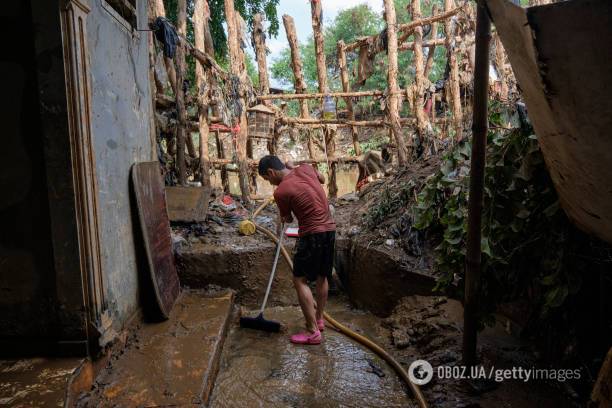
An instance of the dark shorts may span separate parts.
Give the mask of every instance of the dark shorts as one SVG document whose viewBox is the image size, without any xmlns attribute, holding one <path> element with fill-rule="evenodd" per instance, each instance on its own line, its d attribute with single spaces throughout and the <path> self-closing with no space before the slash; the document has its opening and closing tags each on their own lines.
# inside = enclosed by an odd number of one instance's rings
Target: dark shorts
<svg viewBox="0 0 612 408">
<path fill-rule="evenodd" d="M 294 266 L 292 274 L 296 277 L 305 277 L 309 281 L 314 281 L 320 276 L 324 276 L 331 279 L 335 253 L 335 230 L 326 232 L 309 234 L 299 238 L 295 247 L 295 253 L 293 259 Z"/>
</svg>

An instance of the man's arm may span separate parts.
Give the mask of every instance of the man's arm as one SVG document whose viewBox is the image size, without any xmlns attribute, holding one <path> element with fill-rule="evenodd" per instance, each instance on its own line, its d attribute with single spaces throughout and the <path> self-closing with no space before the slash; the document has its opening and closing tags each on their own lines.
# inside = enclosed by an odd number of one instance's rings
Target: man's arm
<svg viewBox="0 0 612 408">
<path fill-rule="evenodd" d="M 285 197 L 275 195 L 275 199 L 277 206 L 279 210 L 279 217 L 281 221 L 285 223 L 289 223 L 293 222 L 293 217 L 290 209 L 284 198 Z"/>
</svg>

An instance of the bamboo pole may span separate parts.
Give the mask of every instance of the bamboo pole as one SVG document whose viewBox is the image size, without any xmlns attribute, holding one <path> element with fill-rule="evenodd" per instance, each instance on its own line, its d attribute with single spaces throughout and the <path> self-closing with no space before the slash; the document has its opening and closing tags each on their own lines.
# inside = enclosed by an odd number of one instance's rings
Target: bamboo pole
<svg viewBox="0 0 612 408">
<path fill-rule="evenodd" d="M 477 363 L 477 343 L 479 296 L 479 286 L 481 271 L 481 222 L 483 202 L 484 174 L 486 156 L 486 141 L 488 126 L 488 91 L 489 69 L 489 46 L 491 35 L 491 25 L 487 10 L 480 4 L 477 8 L 476 45 L 474 84 L 473 125 L 472 130 L 473 135 L 470 172 L 470 184 L 468 208 L 468 227 L 466 247 L 466 263 L 464 309 L 463 358 L 463 365 L 472 366 Z"/>
<path fill-rule="evenodd" d="M 417 127 L 417 133 L 419 141 L 419 145 L 423 147 L 427 134 L 427 117 L 424 112 L 424 86 L 425 82 L 424 71 L 424 60 L 422 45 L 422 26 L 417 26 L 413 28 L 414 44 L 414 59 L 415 75 L 414 90 L 413 94 L 414 98 L 414 108 Z M 412 0 L 411 7 L 412 19 L 416 21 L 421 20 L 421 8 L 420 4 L 421 0 Z"/>
<path fill-rule="evenodd" d="M 259 84 L 259 90 L 261 94 L 269 94 L 269 83 L 267 65 L 266 54 L 265 35 L 263 25 L 263 16 L 258 12 L 254 17 L 252 37 L 252 41 L 258 66 Z"/>
<path fill-rule="evenodd" d="M 303 73 L 302 64 L 294 21 L 292 17 L 288 15 L 283 15 L 283 22 L 285 27 L 286 33 L 290 48 L 291 56 L 291 64 L 294 76 L 294 87 L 296 94 L 304 95 L 306 91 L 306 86 Z M 307 99 L 303 97 L 300 103 L 300 118 L 306 119 L 310 118 Z M 312 133 L 309 129 L 306 133 L 309 156 L 311 159 L 315 159 L 316 155 L 312 140 Z"/>
<path fill-rule="evenodd" d="M 200 178 L 203 186 L 210 187 L 211 183 L 210 178 L 209 153 L 208 142 L 209 138 L 208 115 L 208 74 L 199 60 L 196 60 L 195 74 L 196 79 L 198 114 L 199 134 L 200 144 L 199 148 L 200 166 Z M 196 48 L 203 49 L 207 52 L 213 51 L 206 48 L 206 31 L 208 31 L 208 20 L 210 16 L 207 0 L 194 0 L 193 24 L 194 28 L 194 40 Z"/>
<path fill-rule="evenodd" d="M 406 148 L 399 119 L 399 98 L 397 94 L 399 90 L 397 79 L 398 70 L 397 49 L 398 45 L 396 27 L 397 22 L 396 17 L 395 6 L 393 0 L 384 0 L 385 14 L 387 26 L 387 42 L 388 64 L 388 87 L 390 94 L 388 98 L 386 109 L 388 114 L 388 119 L 391 124 L 398 151 L 398 162 L 401 167 L 407 164 L 407 155 Z"/>
<path fill-rule="evenodd" d="M 177 143 L 176 166 L 178 174 L 178 181 L 180 185 L 186 185 L 187 177 L 186 172 L 185 151 L 186 133 L 187 135 L 186 122 L 185 98 L 183 86 L 185 67 L 185 49 L 181 43 L 177 47 L 175 60 L 176 64 L 176 75 L 177 85 L 175 90 L 177 114 Z M 177 16 L 178 22 L 178 34 L 186 34 L 186 0 L 178 0 L 177 6 L 178 8 Z"/>
<path fill-rule="evenodd" d="M 327 72 L 324 48 L 324 41 L 322 29 L 323 14 L 322 9 L 322 0 L 311 0 L 311 16 L 316 60 L 318 87 L 320 93 L 325 93 L 329 92 L 327 81 Z M 330 129 L 326 127 L 323 130 L 325 146 L 325 153 L 328 160 L 334 156 L 335 152 L 335 129 Z M 338 188 L 336 178 L 336 164 L 330 162 L 328 169 L 328 190 L 329 196 L 333 198 L 337 196 Z M 321 111 L 323 114 L 323 101 L 321 101 Z"/>
<path fill-rule="evenodd" d="M 440 45 L 445 45 L 446 41 L 446 38 L 438 38 L 434 39 L 430 39 L 422 42 L 422 48 L 434 48 Z M 413 50 L 414 46 L 414 42 L 405 42 L 398 46 L 398 51 Z M 463 38 L 457 35 L 454 39 L 455 43 L 460 43 L 468 40 Z M 429 51 L 432 52 L 432 50 Z"/>
<path fill-rule="evenodd" d="M 457 54 L 455 51 L 453 42 L 450 40 L 454 38 L 455 28 L 451 19 L 445 21 L 445 29 L 447 57 L 450 68 L 449 78 L 446 84 L 446 94 L 447 102 L 451 109 L 453 120 L 453 126 L 455 133 L 455 140 L 461 140 L 463 136 L 463 115 L 460 94 L 459 69 L 458 68 Z M 445 10 L 452 10 L 454 5 L 454 0 L 445 0 L 444 4 Z"/>
<path fill-rule="evenodd" d="M 431 31 L 430 36 L 433 41 L 432 45 L 429 47 L 428 52 L 426 63 L 425 62 L 424 74 L 423 74 L 425 78 L 429 78 L 430 73 L 433 66 L 436 48 L 436 44 L 438 29 L 438 21 L 431 23 Z M 438 14 L 439 8 L 437 4 L 435 4 L 432 9 L 432 15 Z M 423 47 L 425 46 L 423 43 Z"/>
<path fill-rule="evenodd" d="M 236 11 L 234 5 L 234 0 L 225 0 L 225 12 L 228 35 L 228 43 L 230 66 L 230 72 L 232 76 L 239 79 L 240 88 L 243 88 L 243 76 L 246 71 L 244 64 L 244 56 L 239 44 Z M 247 157 L 247 123 L 246 110 L 247 104 L 243 89 L 241 89 L 238 102 L 242 108 L 239 117 L 237 121 L 240 129 L 237 135 L 236 147 L 239 167 L 239 177 L 242 199 L 244 203 L 249 203 L 249 182 L 248 169 L 246 163 Z"/>
<path fill-rule="evenodd" d="M 172 60 L 164 56 L 164 62 L 168 76 L 169 81 L 172 89 L 176 95 L 176 86 L 177 80 L 175 67 Z M 156 17 L 166 17 L 165 7 L 163 1 L 163 0 L 154 0 L 154 5 Z"/>
<path fill-rule="evenodd" d="M 341 80 L 344 92 L 350 92 L 350 86 L 346 55 L 344 48 L 344 41 L 340 40 L 337 44 L 337 53 Z M 358 138 L 358 133 L 356 127 L 351 126 L 351 133 L 354 149 L 357 156 L 361 155 L 361 149 Z M 351 120 L 355 120 L 352 99 L 349 97 L 345 97 L 345 101 L 348 113 L 348 118 Z"/>
</svg>

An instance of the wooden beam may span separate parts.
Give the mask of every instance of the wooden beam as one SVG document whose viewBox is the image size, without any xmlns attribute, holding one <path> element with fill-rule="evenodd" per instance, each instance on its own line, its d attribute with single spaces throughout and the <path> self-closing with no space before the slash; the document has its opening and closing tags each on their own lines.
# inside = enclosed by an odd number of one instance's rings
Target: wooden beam
<svg viewBox="0 0 612 408">
<path fill-rule="evenodd" d="M 178 175 L 178 183 L 181 185 L 186 185 L 187 180 L 185 156 L 186 130 L 186 115 L 183 86 L 183 82 L 185 73 L 185 50 L 183 44 L 178 44 L 175 57 L 176 69 L 176 75 L 177 85 L 175 90 L 176 100 L 177 116 L 178 120 L 177 125 L 177 142 L 176 167 Z M 178 33 L 182 35 L 186 35 L 186 20 L 187 16 L 186 9 L 186 0 L 178 0 L 177 6 L 178 8 L 177 14 L 178 24 Z"/>
<path fill-rule="evenodd" d="M 344 49 L 345 46 L 344 41 L 340 40 L 337 44 L 337 53 L 341 80 L 344 92 L 350 92 L 350 87 L 349 76 L 346 57 L 346 53 Z M 351 133 L 355 154 L 357 156 L 361 155 L 361 148 L 359 142 L 357 129 L 353 126 L 351 126 Z M 349 120 L 354 120 L 354 112 L 352 100 L 350 97 L 345 97 L 345 101 L 347 108 Z"/>
<path fill-rule="evenodd" d="M 314 127 L 316 125 L 325 126 L 332 125 L 349 127 L 350 126 L 377 127 L 390 126 L 388 120 L 367 120 L 363 121 L 340 119 L 332 119 L 328 120 L 315 118 L 306 118 L 308 119 L 289 117 L 283 117 L 278 119 L 282 124 L 291 125 L 306 125 Z M 399 121 L 400 125 L 416 124 L 416 118 L 400 118 Z M 440 123 L 445 123 L 444 118 L 440 118 L 435 122 Z"/>
<path fill-rule="evenodd" d="M 211 183 L 210 179 L 209 152 L 208 143 L 209 137 L 208 114 L 208 75 L 203 64 L 196 58 L 195 77 L 196 75 L 197 103 L 198 107 L 199 155 L 200 159 L 199 163 L 200 179 L 203 186 L 210 187 Z M 195 47 L 207 51 L 205 38 L 207 37 L 205 33 L 208 29 L 208 22 L 210 15 L 207 0 L 194 0 L 193 22 Z"/>
<path fill-rule="evenodd" d="M 176 95 L 176 72 L 173 60 L 164 56 L 164 62 L 168 76 L 169 81 L 172 89 Z M 166 17 L 165 7 L 163 1 L 164 0 L 150 0 L 154 1 L 154 5 L 156 17 Z"/>
<path fill-rule="evenodd" d="M 447 20 L 458 13 L 465 5 L 462 5 L 455 8 L 447 10 L 446 9 L 444 13 L 436 15 L 433 15 L 429 17 L 411 21 L 411 22 L 399 25 L 398 29 L 402 34 L 400 35 L 398 40 L 400 43 L 405 41 L 409 36 L 413 34 L 415 28 L 419 27 L 421 28 L 426 25 L 429 25 L 433 23 L 438 21 Z"/>
<path fill-rule="evenodd" d="M 321 99 L 327 96 L 334 98 L 343 97 L 341 98 L 352 97 L 380 97 L 385 95 L 384 91 L 377 90 L 363 91 L 334 92 L 324 93 L 298 93 L 297 88 L 295 94 L 277 94 L 261 95 L 257 96 L 257 100 L 294 100 L 317 99 Z M 395 94 L 400 95 L 406 91 L 401 90 L 397 90 Z"/>
<path fill-rule="evenodd" d="M 425 78 L 429 78 L 429 75 L 433 66 L 436 48 L 435 40 L 437 40 L 438 28 L 438 21 L 431 23 L 430 38 L 435 41 L 429 48 L 426 61 L 423 75 Z M 439 8 L 437 4 L 434 4 L 432 11 L 432 15 L 438 14 Z M 425 47 L 424 43 L 422 47 Z"/>
<path fill-rule="evenodd" d="M 254 17 L 252 36 L 252 42 L 255 52 L 258 67 L 259 81 L 259 88 L 260 94 L 269 94 L 270 90 L 268 74 L 266 54 L 267 54 L 265 42 L 265 35 L 263 25 L 263 17 L 261 13 L 257 13 Z"/>
<path fill-rule="evenodd" d="M 397 26 L 395 6 L 393 0 L 384 0 L 385 14 L 387 26 L 387 43 L 388 65 L 387 80 L 388 78 L 388 87 L 390 94 L 387 101 L 386 108 L 388 115 L 388 119 L 391 125 L 398 150 L 398 162 L 401 167 L 407 164 L 407 153 L 399 118 L 399 98 L 397 94 L 399 90 L 397 77 L 398 73 L 397 47 L 398 43 L 396 27 Z"/>
<path fill-rule="evenodd" d="M 419 141 L 419 145 L 423 146 L 427 135 L 427 130 L 428 122 L 427 117 L 424 112 L 424 89 L 425 85 L 424 68 L 424 60 L 422 44 L 422 26 L 416 26 L 413 28 L 414 42 L 414 56 L 415 80 L 413 85 L 414 89 L 412 93 L 414 98 L 413 108 L 416 120 L 417 134 Z M 411 9 L 412 18 L 415 22 L 421 20 L 421 0 L 412 0 Z"/>
<path fill-rule="evenodd" d="M 296 94 L 304 94 L 306 91 L 306 86 L 303 73 L 302 64 L 294 21 L 292 17 L 288 15 L 283 15 L 283 21 L 285 28 L 287 38 L 289 43 L 291 55 L 291 65 L 294 76 L 294 87 Z M 301 98 L 300 105 L 300 118 L 306 119 L 310 118 L 307 99 L 305 98 Z M 309 156 L 311 159 L 315 159 L 315 150 L 313 145 L 311 132 L 308 130 L 306 135 L 307 139 L 307 144 Z M 279 94 L 274 96 L 284 96 Z M 284 99 L 292 99 L 290 98 L 281 98 Z M 269 97 L 273 95 L 265 95 Z M 276 98 L 268 98 L 272 100 Z M 265 100 L 264 98 L 259 100 Z"/>
<path fill-rule="evenodd" d="M 481 272 L 481 222 L 482 216 L 486 146 L 488 127 L 488 93 L 489 71 L 489 47 L 491 35 L 491 22 L 488 16 L 488 11 L 481 5 L 477 6 L 476 43 L 475 68 L 474 75 L 474 91 L 472 136 L 472 150 L 469 180 L 468 227 L 466 242 L 464 305 L 463 359 L 462 363 L 467 366 L 473 366 L 478 363 L 477 352 L 477 336 L 479 324 L 479 296 L 480 291 L 479 287 Z"/>
<path fill-rule="evenodd" d="M 445 45 L 447 52 L 448 63 L 450 67 L 449 78 L 445 85 L 446 89 L 447 104 L 451 107 L 453 122 L 453 127 L 455 134 L 455 140 L 460 140 L 463 136 L 463 115 L 461 103 L 460 92 L 459 73 L 457 57 L 452 40 L 455 35 L 455 26 L 450 18 L 445 23 Z M 454 0 L 445 0 L 444 4 L 445 10 L 454 10 Z"/>
<path fill-rule="evenodd" d="M 436 15 L 417 21 L 415 21 L 397 26 L 397 32 L 400 32 L 399 43 L 404 42 L 412 33 L 412 29 L 415 27 L 428 25 L 436 21 L 439 21 L 447 19 L 455 15 L 462 9 L 463 5 L 444 13 Z M 360 38 L 354 42 L 346 45 L 346 50 L 347 52 L 356 50 L 369 41 L 375 39 L 377 35 L 373 35 Z"/>
<path fill-rule="evenodd" d="M 228 36 L 228 43 L 230 66 L 230 72 L 232 76 L 239 79 L 241 83 L 246 71 L 244 64 L 244 55 L 239 43 L 238 32 L 238 22 L 234 5 L 234 0 L 225 0 L 225 12 Z M 247 123 L 246 110 L 247 104 L 244 92 L 240 93 L 238 102 L 242 107 L 240 115 L 236 120 L 240 128 L 237 137 L 236 147 L 239 165 L 239 178 L 243 203 L 249 203 L 249 198 L 248 169 L 246 165 L 247 155 Z"/>
</svg>

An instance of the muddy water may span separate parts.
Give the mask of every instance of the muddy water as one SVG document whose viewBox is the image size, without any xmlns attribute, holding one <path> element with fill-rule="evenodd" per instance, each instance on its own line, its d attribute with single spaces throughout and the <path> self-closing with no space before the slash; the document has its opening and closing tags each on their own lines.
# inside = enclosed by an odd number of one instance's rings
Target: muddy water
<svg viewBox="0 0 612 408">
<path fill-rule="evenodd" d="M 358 170 L 356 166 L 346 167 L 347 168 L 342 167 L 338 169 L 337 173 L 338 197 L 350 193 L 354 191 L 358 176 Z M 270 196 L 273 192 L 273 188 L 269 183 L 259 176 L 257 178 L 257 195 L 264 196 Z M 240 194 L 240 187 L 237 172 L 228 172 L 230 188 L 230 193 L 238 195 Z M 218 169 L 211 178 L 211 182 L 214 187 L 222 187 L 220 172 Z M 323 187 L 327 193 L 327 184 Z M 327 179 L 327 174 L 323 173 Z"/>
<path fill-rule="evenodd" d="M 323 344 L 315 346 L 296 346 L 289 343 L 288 335 L 301 328 L 303 318 L 298 307 L 278 307 L 266 310 L 265 318 L 280 321 L 283 325 L 283 333 L 273 334 L 247 329 L 239 329 L 237 322 L 233 324 L 225 346 L 220 369 L 212 396 L 210 407 L 309 407 L 364 406 L 409 407 L 413 405 L 405 387 L 385 362 L 366 349 L 331 329 L 325 330 Z M 370 314 L 353 310 L 341 300 L 331 299 L 328 312 L 354 330 L 376 340 L 378 336 L 376 318 Z"/>
</svg>

